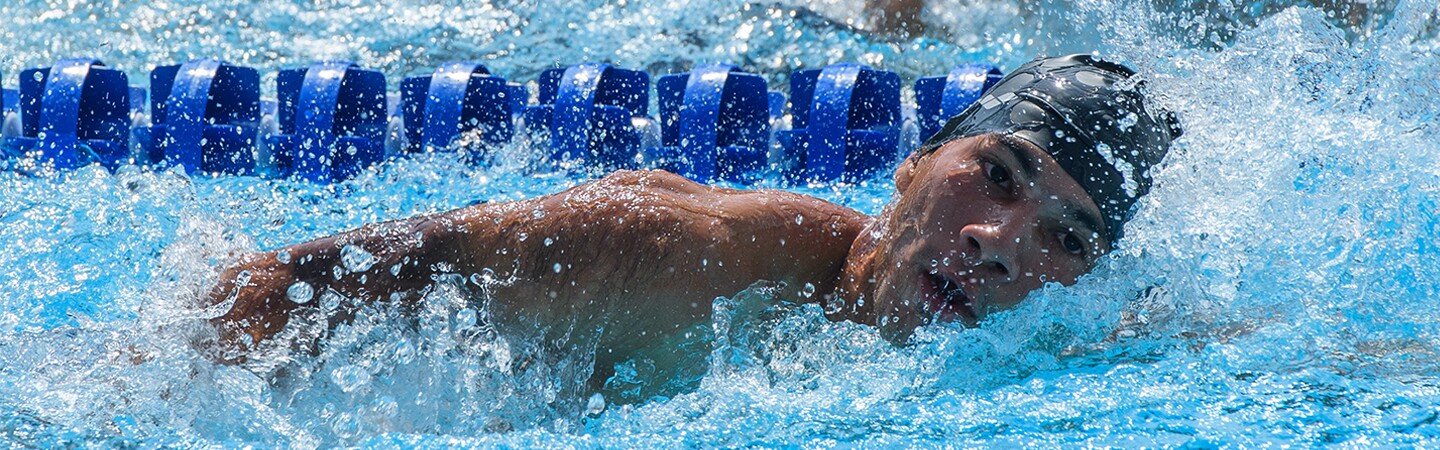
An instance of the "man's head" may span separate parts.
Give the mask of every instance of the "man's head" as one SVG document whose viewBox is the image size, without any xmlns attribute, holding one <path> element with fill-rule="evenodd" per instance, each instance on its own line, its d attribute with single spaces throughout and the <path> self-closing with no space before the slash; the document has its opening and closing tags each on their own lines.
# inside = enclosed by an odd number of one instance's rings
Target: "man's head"
<svg viewBox="0 0 1440 450">
<path fill-rule="evenodd" d="M 1038 59 L 1016 69 L 946 126 L 903 163 L 896 172 L 897 196 L 852 249 L 843 288 L 851 301 L 838 314 L 878 325 L 890 338 L 902 338 L 927 320 L 959 320 L 971 326 L 990 312 L 1010 308 L 1047 281 L 1070 285 L 1112 247 L 1137 200 L 1150 190 L 1150 168 L 1159 162 L 1180 130 L 1170 113 L 1154 114 L 1146 110 L 1141 93 L 1130 83 L 1131 70 L 1081 54 L 1064 57 Z"/>
</svg>

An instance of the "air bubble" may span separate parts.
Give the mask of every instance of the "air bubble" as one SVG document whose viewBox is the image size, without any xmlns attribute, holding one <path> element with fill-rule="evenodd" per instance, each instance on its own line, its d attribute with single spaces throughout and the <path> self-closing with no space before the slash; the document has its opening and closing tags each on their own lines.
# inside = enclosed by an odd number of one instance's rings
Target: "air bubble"
<svg viewBox="0 0 1440 450">
<path fill-rule="evenodd" d="M 353 245 L 347 245 L 341 249 L 341 259 L 342 263 L 347 270 L 353 273 L 367 271 L 372 267 L 375 261 L 374 256 L 360 247 Z"/>
</svg>

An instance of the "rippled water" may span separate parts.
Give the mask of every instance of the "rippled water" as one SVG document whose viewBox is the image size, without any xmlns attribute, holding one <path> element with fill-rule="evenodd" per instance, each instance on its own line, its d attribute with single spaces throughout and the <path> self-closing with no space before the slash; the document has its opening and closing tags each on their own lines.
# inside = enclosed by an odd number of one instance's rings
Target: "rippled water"
<svg viewBox="0 0 1440 450">
<path fill-rule="evenodd" d="M 1440 401 L 1440 298 L 1440 123 L 1440 39 L 1433 1 L 1373 1 L 1364 6 L 1194 1 L 1165 6 L 1102 0 L 1063 2 L 934 1 L 929 36 L 889 40 L 865 34 L 858 0 L 804 2 L 496 0 L 486 3 L 261 0 L 98 2 L 20 0 L 0 5 L 0 69 L 7 74 L 66 55 L 95 55 L 141 79 L 152 65 L 214 54 L 263 71 L 339 56 L 385 71 L 392 81 L 452 59 L 479 59 L 513 80 L 527 80 L 553 64 L 598 59 L 662 73 L 717 59 L 740 63 L 782 85 L 790 69 L 856 60 L 899 71 L 905 78 L 944 73 L 953 62 L 981 60 L 1012 67 L 1038 54 L 1096 50 L 1138 68 L 1161 104 L 1178 111 L 1187 129 L 1117 251 L 1075 287 L 1046 289 L 977 329 L 927 328 L 911 347 L 892 347 L 863 325 L 827 323 L 812 307 L 771 306 L 761 288 L 718 301 L 713 333 L 686 349 L 709 357 L 697 387 L 678 395 L 623 405 L 566 394 L 587 356 L 546 354 L 527 341 L 494 336 L 459 290 L 438 290 L 414 320 L 376 309 L 333 331 L 318 356 L 276 354 L 252 367 L 217 366 L 193 351 L 189 342 L 206 332 L 193 303 L 238 251 L 273 248 L 378 221 L 490 201 L 529 198 L 577 184 L 593 176 L 527 171 L 529 144 L 516 143 L 491 167 L 473 167 L 451 153 L 390 162 L 347 183 L 327 188 L 283 180 L 190 178 L 181 173 L 89 168 L 55 179 L 0 173 L 0 437 L 12 445 L 425 446 L 1035 445 L 1130 445 L 1253 446 L 1271 444 L 1438 445 Z M 884 179 L 858 186 L 812 186 L 800 190 L 873 213 L 889 198 Z"/>
</svg>

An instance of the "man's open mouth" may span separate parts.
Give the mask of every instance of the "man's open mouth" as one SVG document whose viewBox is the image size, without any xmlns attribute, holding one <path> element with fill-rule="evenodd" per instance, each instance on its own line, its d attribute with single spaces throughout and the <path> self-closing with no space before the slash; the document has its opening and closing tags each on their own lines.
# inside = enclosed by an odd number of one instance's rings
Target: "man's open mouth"
<svg viewBox="0 0 1440 450">
<path fill-rule="evenodd" d="M 928 308 L 933 314 L 934 322 L 951 322 L 959 319 L 969 326 L 974 324 L 979 320 L 974 310 L 973 300 L 959 284 L 942 275 L 934 273 L 925 273 L 922 283 L 922 294 Z"/>
</svg>

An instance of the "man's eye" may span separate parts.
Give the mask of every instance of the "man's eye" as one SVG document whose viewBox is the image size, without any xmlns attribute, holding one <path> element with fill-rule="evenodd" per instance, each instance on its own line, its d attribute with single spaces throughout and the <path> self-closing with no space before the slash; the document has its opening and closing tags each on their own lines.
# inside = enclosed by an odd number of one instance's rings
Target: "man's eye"
<svg viewBox="0 0 1440 450">
<path fill-rule="evenodd" d="M 1080 255 L 1085 253 L 1085 247 L 1083 241 L 1074 233 L 1065 233 L 1061 239 L 1064 250 L 1072 254 Z"/>
<path fill-rule="evenodd" d="M 992 182 L 998 185 L 1004 186 L 1008 185 L 1011 180 L 1011 175 L 1007 168 L 998 164 L 986 162 L 983 165 L 987 178 Z"/>
</svg>

